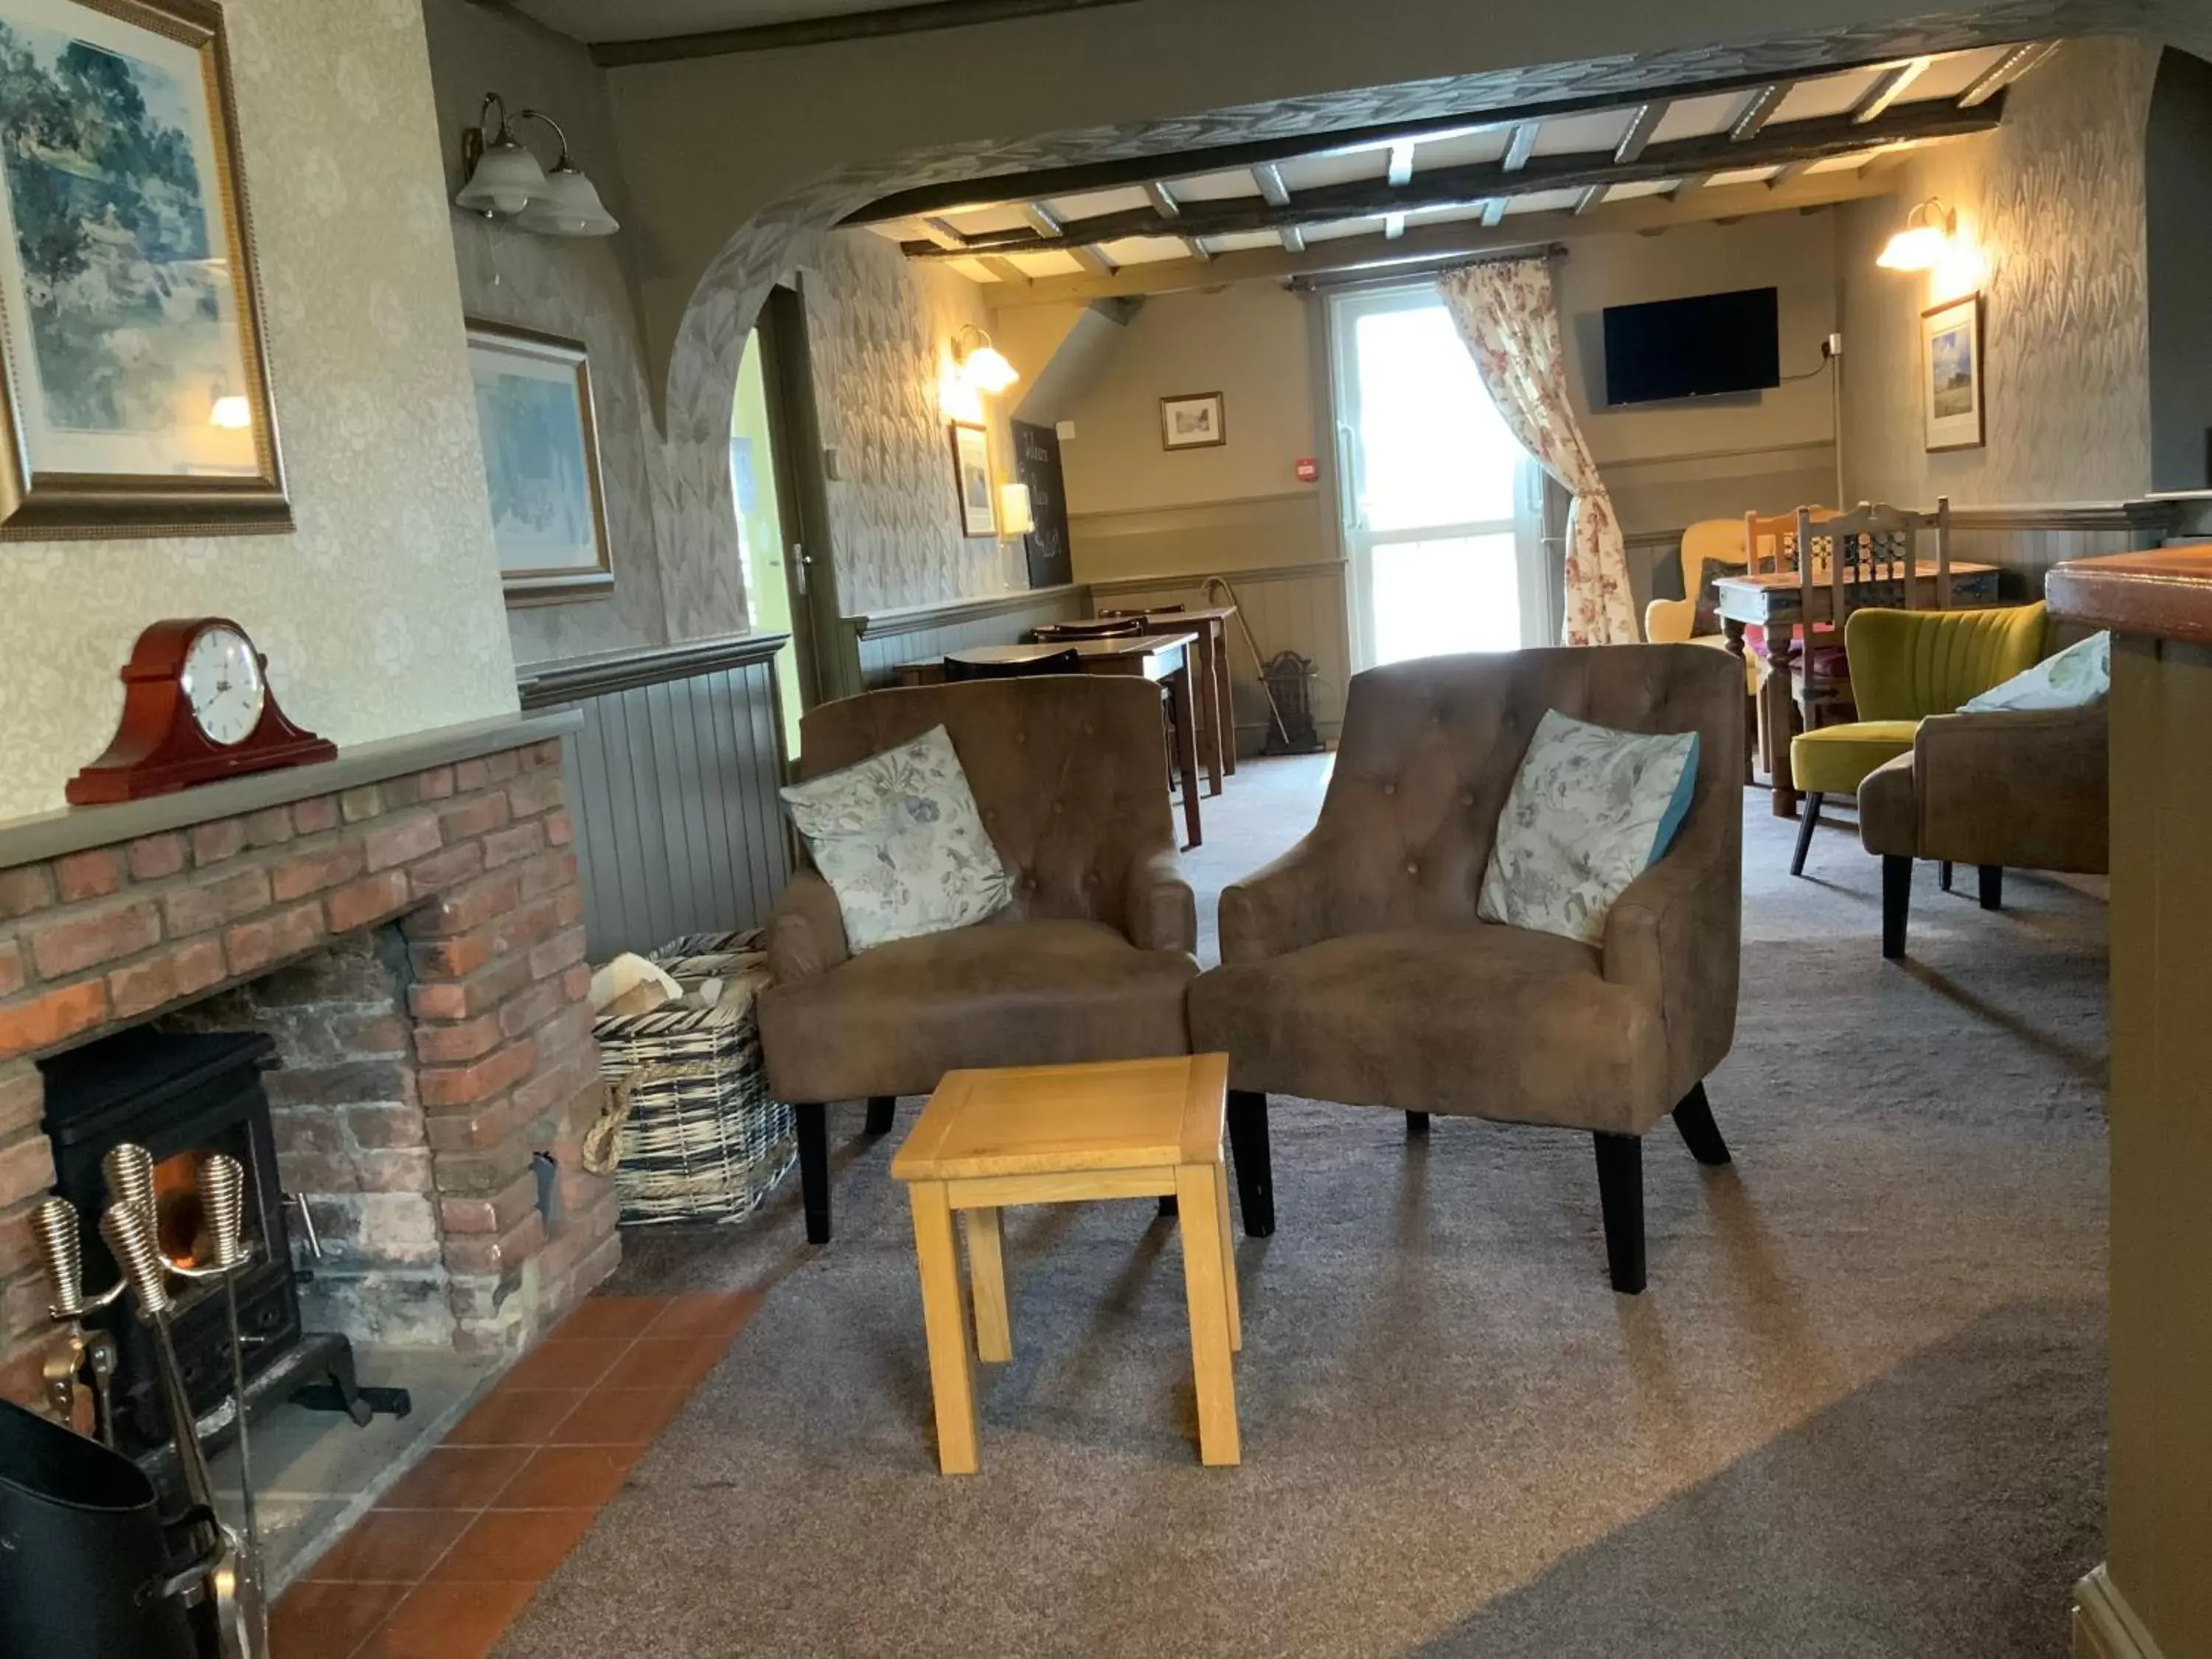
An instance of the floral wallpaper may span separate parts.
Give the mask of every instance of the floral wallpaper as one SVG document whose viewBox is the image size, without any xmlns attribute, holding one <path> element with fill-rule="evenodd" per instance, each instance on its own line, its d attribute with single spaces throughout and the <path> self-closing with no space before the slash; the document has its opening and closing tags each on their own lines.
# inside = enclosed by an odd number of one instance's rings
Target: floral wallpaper
<svg viewBox="0 0 2212 1659">
<path fill-rule="evenodd" d="M 243 623 L 269 655 L 271 685 L 294 719 L 343 744 L 493 716 L 515 708 L 513 665 L 489 532 L 418 0 L 360 0 L 343 5 L 286 0 L 226 0 L 245 170 L 265 297 L 270 364 L 297 528 L 291 535 L 0 544 L 0 819 L 60 806 L 65 779 L 106 747 L 122 701 L 118 673 L 142 627 L 161 617 L 225 613 Z"/>
<path fill-rule="evenodd" d="M 945 386 L 953 336 L 966 323 L 988 329 L 989 315 L 978 285 L 957 274 L 907 261 L 892 242 L 872 233 L 849 230 L 827 235 L 806 265 L 810 331 L 823 442 L 838 450 L 838 475 L 828 486 L 842 606 L 846 614 L 998 592 L 1027 585 L 1018 544 L 964 536 L 954 488 L 948 422 L 980 420 L 990 431 L 995 477 L 1009 476 L 1010 443 L 1001 401 L 947 400 Z"/>
<path fill-rule="evenodd" d="M 2110 38 L 2071 41 L 2010 92 L 2005 125 L 1993 134 L 1933 147 L 1911 161 L 1895 196 L 1848 207 L 1839 236 L 1845 338 L 1844 442 L 1847 483 L 1852 496 L 1928 506 L 1941 493 L 1961 505 L 2112 500 L 2143 494 L 2151 483 L 2144 134 L 2160 48 L 2148 40 Z M 1978 289 L 1984 294 L 1985 447 L 1927 453 L 1919 399 L 1921 310 Z M 1961 258 L 1925 277 L 1878 270 L 1873 261 L 1907 207 L 1933 194 L 1958 211 Z"/>
</svg>

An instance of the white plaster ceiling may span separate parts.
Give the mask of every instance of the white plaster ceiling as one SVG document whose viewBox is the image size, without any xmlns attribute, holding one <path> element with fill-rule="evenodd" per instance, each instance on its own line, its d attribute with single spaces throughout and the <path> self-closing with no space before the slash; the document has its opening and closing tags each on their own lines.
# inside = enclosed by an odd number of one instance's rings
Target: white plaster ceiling
<svg viewBox="0 0 2212 1659">
<path fill-rule="evenodd" d="M 838 16 L 913 3 L 911 0 L 507 0 L 510 6 L 562 33 L 587 42 L 654 39 L 689 33 Z"/>
</svg>

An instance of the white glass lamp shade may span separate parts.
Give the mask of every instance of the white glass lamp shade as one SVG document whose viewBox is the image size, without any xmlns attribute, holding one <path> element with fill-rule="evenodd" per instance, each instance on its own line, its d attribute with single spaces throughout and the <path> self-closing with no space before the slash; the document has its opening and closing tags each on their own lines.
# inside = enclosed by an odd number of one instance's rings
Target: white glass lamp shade
<svg viewBox="0 0 2212 1659">
<path fill-rule="evenodd" d="M 971 349 L 963 360 L 962 369 L 970 386 L 983 394 L 994 395 L 1004 391 L 1019 380 L 1019 374 L 1008 360 L 994 346 L 987 343 Z"/>
<path fill-rule="evenodd" d="M 999 530 L 1002 536 L 1012 537 L 1029 534 L 1036 528 L 1030 488 L 1022 483 L 1008 483 L 1000 485 Z"/>
<path fill-rule="evenodd" d="M 210 419 L 212 425 L 222 429 L 245 429 L 252 425 L 252 414 L 248 399 L 242 395 L 228 394 L 217 397 L 212 402 Z"/>
<path fill-rule="evenodd" d="M 511 139 L 487 146 L 473 170 L 471 177 L 455 198 L 455 204 L 465 210 L 503 216 L 519 214 L 547 189 L 547 179 L 539 163 L 526 148 Z"/>
<path fill-rule="evenodd" d="M 1938 198 L 1931 198 L 1917 205 L 1907 216 L 1904 226 L 1890 238 L 1875 262 L 1882 269 L 1913 271 L 1931 270 L 1942 264 L 1950 252 L 1956 217 Z"/>
<path fill-rule="evenodd" d="M 586 175 L 571 166 L 561 165 L 546 176 L 544 190 L 532 199 L 517 221 L 522 228 L 541 234 L 577 237 L 600 236 L 613 234 L 620 226 L 602 204 L 595 187 Z"/>
</svg>

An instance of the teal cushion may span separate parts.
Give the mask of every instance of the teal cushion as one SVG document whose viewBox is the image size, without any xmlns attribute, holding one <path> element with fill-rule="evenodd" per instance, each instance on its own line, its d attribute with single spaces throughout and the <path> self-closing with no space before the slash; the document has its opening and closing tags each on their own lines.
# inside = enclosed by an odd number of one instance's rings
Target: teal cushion
<svg viewBox="0 0 2212 1659">
<path fill-rule="evenodd" d="M 1686 757 L 1672 795 L 1657 827 L 1646 865 L 1647 869 L 1662 858 L 1687 815 L 1693 797 L 1699 761 L 1699 740 L 1697 733 L 1692 733 Z"/>
</svg>

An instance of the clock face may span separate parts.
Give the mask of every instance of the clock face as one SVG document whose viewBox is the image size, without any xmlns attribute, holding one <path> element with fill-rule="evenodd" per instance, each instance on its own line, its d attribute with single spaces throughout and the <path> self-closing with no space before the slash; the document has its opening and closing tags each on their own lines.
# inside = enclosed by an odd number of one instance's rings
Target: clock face
<svg viewBox="0 0 2212 1659">
<path fill-rule="evenodd" d="M 228 627 L 211 627 L 197 635 L 187 652 L 179 683 L 198 726 L 212 743 L 233 745 L 250 736 L 260 720 L 266 696 L 258 659 L 249 639 Z"/>
</svg>

